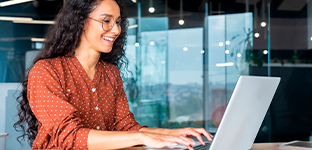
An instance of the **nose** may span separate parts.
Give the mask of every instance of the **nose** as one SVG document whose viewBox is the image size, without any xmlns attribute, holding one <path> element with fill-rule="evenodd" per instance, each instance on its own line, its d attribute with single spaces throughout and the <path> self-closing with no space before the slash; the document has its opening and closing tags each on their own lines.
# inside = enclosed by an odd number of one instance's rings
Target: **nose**
<svg viewBox="0 0 312 150">
<path fill-rule="evenodd" d="M 114 23 L 113 28 L 112 26 L 111 32 L 115 34 L 116 35 L 120 34 L 121 30 L 121 27 L 116 23 Z"/>
</svg>

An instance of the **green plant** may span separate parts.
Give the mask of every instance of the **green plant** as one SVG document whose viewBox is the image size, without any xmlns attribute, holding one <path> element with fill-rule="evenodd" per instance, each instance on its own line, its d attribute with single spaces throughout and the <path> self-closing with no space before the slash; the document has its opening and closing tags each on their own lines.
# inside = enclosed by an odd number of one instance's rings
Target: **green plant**
<svg viewBox="0 0 312 150">
<path fill-rule="evenodd" d="M 263 51 L 259 51 L 257 55 L 253 55 L 252 50 L 253 50 L 252 45 L 253 32 L 249 27 L 247 33 L 244 27 L 244 35 L 240 35 L 238 34 L 232 37 L 230 41 L 232 41 L 238 37 L 241 36 L 245 36 L 245 38 L 237 43 L 232 49 L 231 52 L 230 56 L 233 57 L 234 57 L 236 63 L 238 58 L 233 56 L 236 56 L 239 52 L 242 56 L 246 56 L 245 61 L 246 62 L 251 66 L 252 64 L 256 64 L 258 67 L 262 67 L 264 63 L 268 63 L 268 56 L 264 54 L 263 55 Z M 304 59 L 300 60 L 298 57 L 295 53 L 291 58 L 287 59 L 287 62 L 293 64 L 294 64 L 298 61 L 295 60 L 299 60 L 300 63 L 312 63 L 312 60 L 308 59 Z M 284 59 L 275 57 L 273 61 L 275 63 L 281 63 L 283 66 L 285 62 L 285 60 Z M 238 70 L 238 66 L 236 65 L 237 70 Z"/>
</svg>

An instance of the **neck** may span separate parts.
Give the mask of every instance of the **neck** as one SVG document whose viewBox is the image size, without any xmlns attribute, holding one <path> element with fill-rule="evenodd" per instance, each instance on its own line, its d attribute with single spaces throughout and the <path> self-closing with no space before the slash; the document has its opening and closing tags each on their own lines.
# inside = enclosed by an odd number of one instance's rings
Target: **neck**
<svg viewBox="0 0 312 150">
<path fill-rule="evenodd" d="M 80 46 L 75 50 L 75 55 L 86 71 L 87 70 L 95 70 L 96 64 L 98 63 L 101 53 L 91 49 L 90 50 L 86 50 L 88 49 Z"/>
</svg>

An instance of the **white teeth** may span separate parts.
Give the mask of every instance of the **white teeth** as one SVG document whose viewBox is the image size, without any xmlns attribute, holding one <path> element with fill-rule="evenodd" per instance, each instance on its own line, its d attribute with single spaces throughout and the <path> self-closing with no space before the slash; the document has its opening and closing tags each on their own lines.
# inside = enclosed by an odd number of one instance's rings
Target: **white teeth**
<svg viewBox="0 0 312 150">
<path fill-rule="evenodd" d="M 113 42 L 114 39 L 112 38 L 107 37 L 103 36 L 102 37 L 102 38 L 111 42 Z"/>
</svg>

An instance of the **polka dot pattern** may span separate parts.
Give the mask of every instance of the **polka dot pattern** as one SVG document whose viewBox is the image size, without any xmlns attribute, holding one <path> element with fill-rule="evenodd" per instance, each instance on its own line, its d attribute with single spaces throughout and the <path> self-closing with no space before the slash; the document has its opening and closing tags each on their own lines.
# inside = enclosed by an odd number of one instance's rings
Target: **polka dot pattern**
<svg viewBox="0 0 312 150">
<path fill-rule="evenodd" d="M 118 68 L 114 65 L 100 60 L 97 64 L 96 68 L 96 72 L 93 80 L 90 79 L 80 63 L 75 56 L 69 57 L 60 56 L 56 58 L 39 60 L 29 72 L 28 85 L 28 97 L 30 106 L 32 110 L 39 122 L 38 133 L 32 147 L 34 149 L 87 149 L 87 140 L 88 134 L 91 129 L 96 130 L 119 131 L 137 131 L 143 127 L 136 122 L 133 115 L 129 110 L 128 102 L 123 87 L 123 85 Z"/>
</svg>

